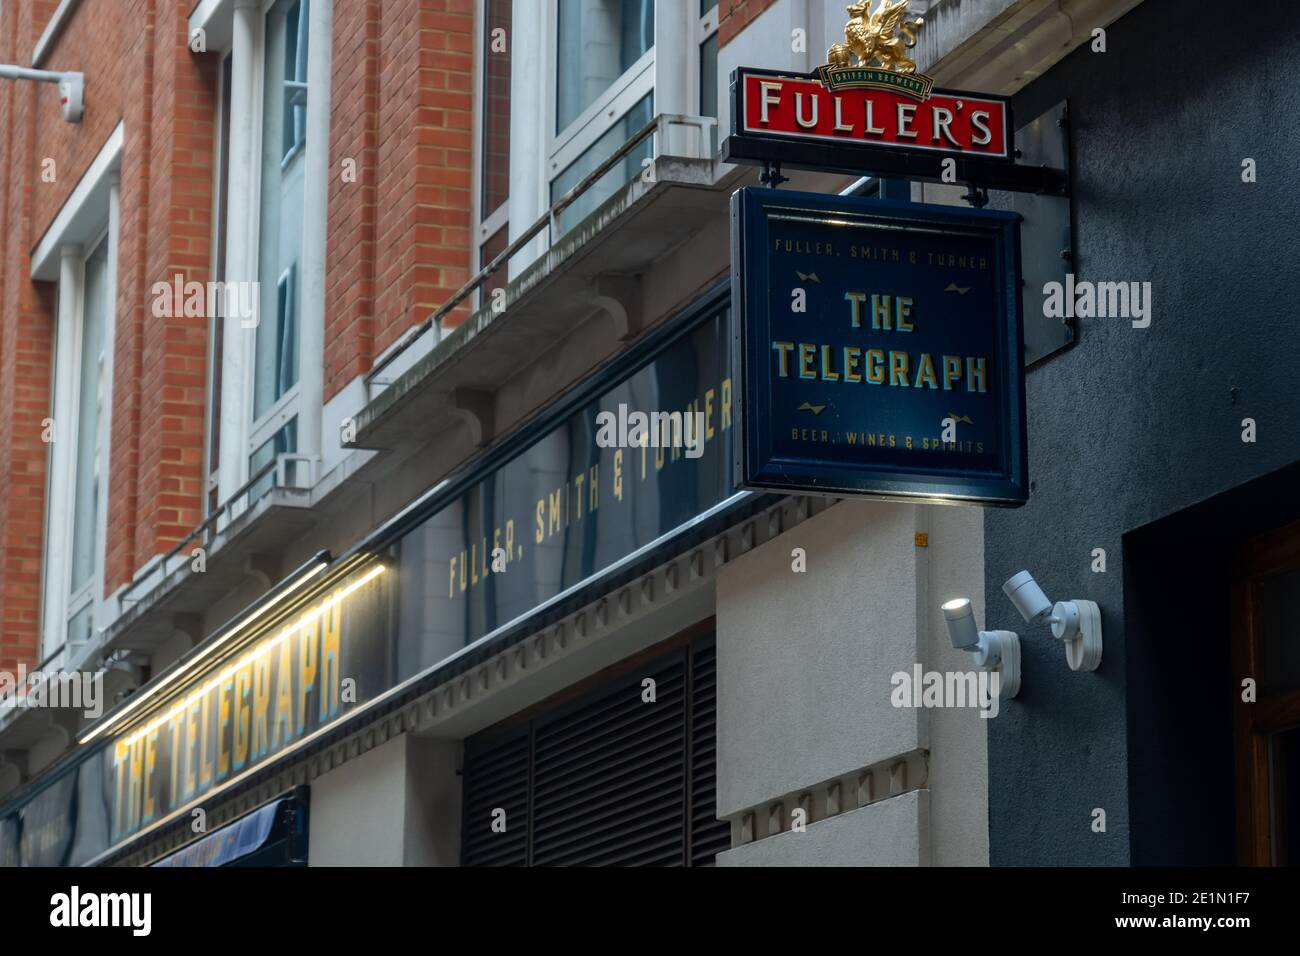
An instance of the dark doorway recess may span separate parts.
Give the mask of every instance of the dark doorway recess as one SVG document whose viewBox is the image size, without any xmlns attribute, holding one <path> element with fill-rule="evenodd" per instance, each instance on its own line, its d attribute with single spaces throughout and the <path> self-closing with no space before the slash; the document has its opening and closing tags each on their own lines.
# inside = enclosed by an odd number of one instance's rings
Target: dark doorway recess
<svg viewBox="0 0 1300 956">
<path fill-rule="evenodd" d="M 1234 747 L 1234 708 L 1240 699 L 1242 677 L 1233 658 L 1235 566 L 1253 538 L 1300 520 L 1300 462 L 1251 481 L 1129 533 L 1124 537 L 1125 652 L 1131 852 L 1133 866 L 1232 865 L 1241 859 L 1238 816 L 1246 810 L 1237 788 L 1237 759 Z"/>
</svg>

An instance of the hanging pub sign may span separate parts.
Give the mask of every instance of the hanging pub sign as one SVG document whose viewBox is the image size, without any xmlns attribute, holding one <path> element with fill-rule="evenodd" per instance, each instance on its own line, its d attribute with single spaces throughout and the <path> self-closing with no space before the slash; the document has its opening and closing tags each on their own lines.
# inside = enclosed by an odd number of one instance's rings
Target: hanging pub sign
<svg viewBox="0 0 1300 956">
<path fill-rule="evenodd" d="M 908 0 L 884 0 L 873 12 L 871 0 L 850 5 L 844 40 L 828 49 L 828 63 L 809 75 L 741 67 L 733 72 L 731 83 L 731 133 L 721 146 L 727 162 L 771 165 L 953 183 L 974 183 L 983 187 L 1039 192 L 1064 192 L 1067 183 L 1062 170 L 1017 166 L 1010 104 L 1005 97 L 935 88 L 933 79 L 917 71 L 916 63 L 907 55 L 924 21 L 907 19 Z"/>
<path fill-rule="evenodd" d="M 1019 505 L 1028 498 L 1019 264 L 1019 216 L 1011 213 L 745 187 L 732 196 L 733 306 L 738 314 L 734 341 L 741 383 L 735 463 L 737 484 L 747 489 L 843 495 L 852 494 Z"/>
</svg>

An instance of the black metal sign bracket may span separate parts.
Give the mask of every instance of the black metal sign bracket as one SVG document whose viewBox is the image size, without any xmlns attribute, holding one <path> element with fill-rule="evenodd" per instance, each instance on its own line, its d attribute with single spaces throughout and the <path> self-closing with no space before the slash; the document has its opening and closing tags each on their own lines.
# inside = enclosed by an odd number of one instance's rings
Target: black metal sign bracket
<svg viewBox="0 0 1300 956">
<path fill-rule="evenodd" d="M 777 188 L 783 183 L 790 180 L 781 174 L 781 162 L 770 162 L 764 161 L 762 164 L 762 171 L 760 175 L 760 183 L 773 189 Z"/>
<path fill-rule="evenodd" d="M 1069 175 L 1065 168 L 1023 165 L 979 156 L 941 156 L 862 144 L 842 145 L 732 134 L 722 142 L 721 157 L 725 162 L 763 166 L 766 172 L 774 168 L 779 176 L 781 167 L 834 172 L 857 176 L 868 175 L 925 182 L 965 184 L 986 194 L 989 190 L 1067 196 L 1070 190 Z"/>
</svg>

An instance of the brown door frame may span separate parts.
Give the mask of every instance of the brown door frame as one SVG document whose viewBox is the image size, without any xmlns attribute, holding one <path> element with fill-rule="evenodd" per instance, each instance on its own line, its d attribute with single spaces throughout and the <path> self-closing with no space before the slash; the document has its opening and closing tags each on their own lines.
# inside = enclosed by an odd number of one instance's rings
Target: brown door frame
<svg viewBox="0 0 1300 956">
<path fill-rule="evenodd" d="M 1300 521 L 1243 542 L 1234 557 L 1232 577 L 1232 658 L 1236 684 L 1234 692 L 1234 748 L 1236 761 L 1238 861 L 1244 865 L 1272 866 L 1272 797 L 1269 761 L 1269 735 L 1300 724 L 1300 689 L 1267 695 L 1263 693 L 1264 661 L 1258 625 L 1261 615 L 1259 587 L 1263 580 L 1275 574 L 1300 567 Z M 1242 680 L 1253 678 L 1256 685 L 1256 701 L 1244 702 Z"/>
</svg>

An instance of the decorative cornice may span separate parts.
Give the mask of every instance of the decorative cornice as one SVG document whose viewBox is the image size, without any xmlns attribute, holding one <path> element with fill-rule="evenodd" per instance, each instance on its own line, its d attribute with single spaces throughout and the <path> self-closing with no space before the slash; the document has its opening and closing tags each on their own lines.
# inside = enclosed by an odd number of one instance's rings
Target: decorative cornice
<svg viewBox="0 0 1300 956">
<path fill-rule="evenodd" d="M 929 751 L 917 749 L 786 794 L 731 815 L 731 840 L 733 848 L 791 831 L 794 821 L 793 813 L 797 809 L 804 810 L 801 823 L 805 826 L 909 792 L 927 788 Z"/>
</svg>

